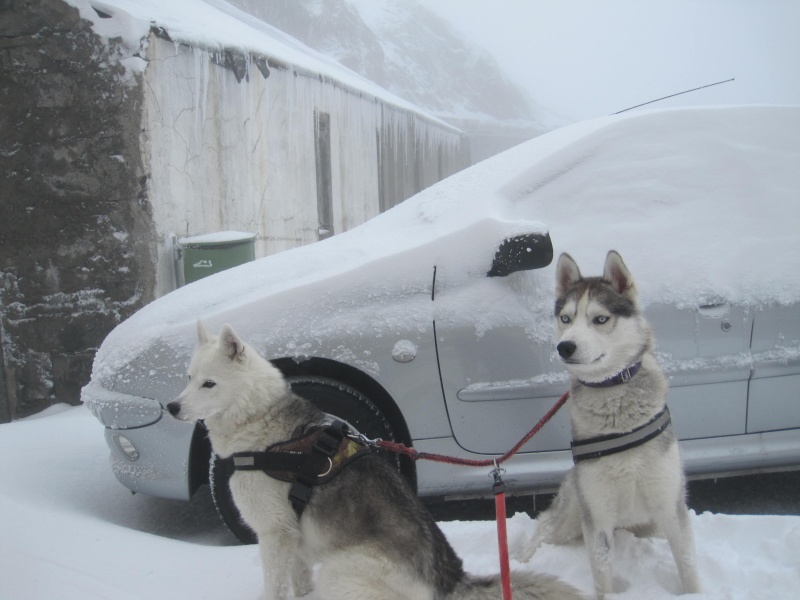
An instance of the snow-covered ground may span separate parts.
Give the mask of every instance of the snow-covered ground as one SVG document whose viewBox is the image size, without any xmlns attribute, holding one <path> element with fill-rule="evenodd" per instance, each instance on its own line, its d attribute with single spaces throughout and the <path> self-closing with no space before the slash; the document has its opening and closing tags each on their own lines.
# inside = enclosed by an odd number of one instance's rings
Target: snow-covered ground
<svg viewBox="0 0 800 600">
<path fill-rule="evenodd" d="M 261 593 L 261 574 L 257 546 L 239 546 L 211 512 L 206 489 L 190 503 L 134 496 L 116 482 L 107 464 L 107 453 L 100 426 L 85 408 L 60 406 L 27 420 L 0 425 L 0 556 L 0 598 L 7 600 L 57 600 L 258 599 Z M 796 598 L 800 587 L 800 516 L 734 516 L 706 513 L 692 516 L 704 593 L 684 598 L 726 600 L 779 600 Z M 678 589 L 677 574 L 664 539 L 636 539 L 625 533 L 618 533 L 615 568 L 619 599 L 654 600 L 673 597 Z M 499 570 L 494 522 L 442 522 L 442 528 L 471 573 L 486 574 Z M 512 561 L 512 568 L 537 570 L 556 574 L 588 593 L 592 588 L 588 559 L 582 545 L 544 546 L 527 566 Z M 512 553 L 537 526 L 525 513 L 509 518 L 509 538 Z M 322 595 L 313 593 L 308 600 L 322 600 Z"/>
</svg>

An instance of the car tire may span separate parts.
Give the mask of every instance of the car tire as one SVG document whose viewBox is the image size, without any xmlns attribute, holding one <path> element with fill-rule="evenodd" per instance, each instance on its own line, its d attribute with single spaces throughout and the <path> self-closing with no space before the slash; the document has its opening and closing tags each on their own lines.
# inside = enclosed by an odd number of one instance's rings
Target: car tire
<svg viewBox="0 0 800 600">
<path fill-rule="evenodd" d="M 370 438 L 379 438 L 396 441 L 395 432 L 390 422 L 374 403 L 354 388 L 329 378 L 309 376 L 295 376 L 287 379 L 295 393 L 309 400 L 321 410 L 334 415 L 347 422 L 360 432 Z M 256 535 L 243 521 L 232 499 L 229 482 L 234 471 L 229 461 L 222 461 L 212 452 L 209 478 L 213 500 L 218 513 L 229 530 L 243 543 L 252 544 L 257 542 Z M 405 476 L 413 482 L 413 468 L 395 454 L 384 453 L 386 458 Z"/>
</svg>

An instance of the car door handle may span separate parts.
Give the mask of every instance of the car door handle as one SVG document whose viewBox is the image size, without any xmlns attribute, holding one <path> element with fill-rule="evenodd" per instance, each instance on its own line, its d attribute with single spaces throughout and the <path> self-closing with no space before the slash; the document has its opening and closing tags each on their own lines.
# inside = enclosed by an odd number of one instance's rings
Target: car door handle
<svg viewBox="0 0 800 600">
<path fill-rule="evenodd" d="M 475 402 L 517 400 L 558 397 L 569 387 L 568 375 L 564 374 L 563 378 L 559 377 L 559 381 L 551 381 L 536 384 L 528 382 L 500 382 L 484 384 L 474 384 L 458 391 L 457 396 L 459 400 L 466 402 Z"/>
<path fill-rule="evenodd" d="M 698 307 L 698 312 L 700 316 L 710 319 L 721 319 L 720 326 L 723 332 L 727 333 L 731 331 L 734 326 L 728 318 L 731 310 L 731 304 L 727 302 L 722 302 L 720 303 L 702 305 Z"/>
<path fill-rule="evenodd" d="M 731 306 L 729 302 L 720 302 L 722 303 L 717 303 L 701 305 L 698 308 L 698 313 L 703 316 L 709 318 L 721 318 L 725 316 L 730 312 Z"/>
</svg>

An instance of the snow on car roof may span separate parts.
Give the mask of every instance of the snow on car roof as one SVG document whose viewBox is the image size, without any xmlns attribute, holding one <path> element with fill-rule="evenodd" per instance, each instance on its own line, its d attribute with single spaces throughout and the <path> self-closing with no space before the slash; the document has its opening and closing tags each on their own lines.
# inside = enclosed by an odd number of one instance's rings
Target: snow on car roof
<svg viewBox="0 0 800 600">
<path fill-rule="evenodd" d="M 193 323 L 196 319 L 245 312 L 255 319 L 269 306 L 300 312 L 295 293 L 284 307 L 281 294 L 303 286 L 309 308 L 323 296 L 344 306 L 375 304 L 376 316 L 382 307 L 376 299 L 402 289 L 420 292 L 430 288 L 430 265 L 448 266 L 441 273 L 459 273 L 475 281 L 484 280 L 499 242 L 514 234 L 550 231 L 556 253 L 570 252 L 587 275 L 600 274 L 607 250 L 618 249 L 634 275 L 644 304 L 662 302 L 691 306 L 721 301 L 739 304 L 787 304 L 800 301 L 800 199 L 800 107 L 715 107 L 633 113 L 583 122 L 541 136 L 446 179 L 357 228 L 317 243 L 273 255 L 190 284 L 150 304 L 117 328 L 97 355 L 101 360 L 113 339 L 146 343 L 172 325 Z M 534 279 L 534 303 L 548 315 L 553 295 L 554 265 L 525 275 Z M 485 330 L 508 316 L 496 300 L 491 311 L 455 311 L 482 316 L 476 330 Z M 400 318 L 414 319 L 413 311 L 406 309 Z M 463 302 L 482 301 L 474 295 Z M 193 327 L 181 327 L 193 336 Z"/>
<path fill-rule="evenodd" d="M 527 207 L 519 215 L 533 214 L 549 226 L 557 253 L 565 251 L 599 275 L 607 249 L 618 249 L 636 278 L 644 303 L 667 302 L 691 306 L 719 301 L 741 304 L 788 304 L 800 300 L 800 107 L 729 107 L 650 112 L 622 120 L 600 120 L 607 124 L 534 166 L 504 187 L 502 194 L 515 198 Z"/>
</svg>

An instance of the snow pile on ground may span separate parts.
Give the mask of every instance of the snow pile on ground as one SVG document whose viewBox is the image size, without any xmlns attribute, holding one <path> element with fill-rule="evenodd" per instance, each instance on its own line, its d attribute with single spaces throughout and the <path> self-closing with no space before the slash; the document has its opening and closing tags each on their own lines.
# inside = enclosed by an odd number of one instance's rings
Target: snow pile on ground
<svg viewBox="0 0 800 600">
<path fill-rule="evenodd" d="M 60 406 L 31 419 L 0 425 L 0 482 L 0 596 L 13 600 L 81 600 L 104 599 L 127 600 L 259 598 L 263 587 L 257 546 L 239 546 L 219 522 L 205 493 L 188 503 L 132 495 L 114 479 L 107 465 L 107 451 L 99 425 L 86 409 Z M 795 598 L 800 586 L 800 516 L 729 516 L 706 513 L 692 516 L 704 593 L 684 598 L 716 600 L 768 600 Z M 612 597 L 621 600 L 659 600 L 676 596 L 678 589 L 677 572 L 664 539 L 637 539 L 623 532 L 617 535 L 616 581 L 619 592 Z M 447 522 L 440 525 L 471 573 L 488 574 L 498 571 L 495 524 L 491 522 Z M 588 558 L 582 545 L 544 546 L 527 566 L 512 561 L 512 568 L 531 569 L 556 574 L 589 594 L 592 589 Z M 509 542 L 512 553 L 537 526 L 525 513 L 509 518 Z M 323 600 L 315 592 L 308 600 Z"/>
</svg>

